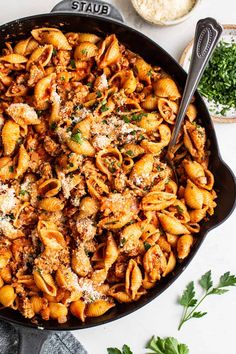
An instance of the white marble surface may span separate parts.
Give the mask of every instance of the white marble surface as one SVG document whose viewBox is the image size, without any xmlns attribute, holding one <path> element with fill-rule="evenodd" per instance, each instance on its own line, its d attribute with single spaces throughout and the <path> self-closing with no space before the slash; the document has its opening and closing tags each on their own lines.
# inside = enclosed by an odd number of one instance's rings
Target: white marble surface
<svg viewBox="0 0 236 354">
<path fill-rule="evenodd" d="M 235 336 L 236 320 L 236 289 L 232 289 L 229 293 L 221 296 L 213 296 L 202 305 L 202 309 L 208 311 L 208 315 L 201 319 L 191 321 L 178 333 L 177 327 L 181 314 L 181 307 L 175 303 L 178 296 L 190 280 L 195 280 L 211 268 L 216 279 L 224 272 L 229 270 L 236 275 L 236 212 L 227 221 L 209 234 L 197 255 L 186 270 L 173 285 L 158 298 L 138 311 L 122 319 L 103 326 L 75 332 L 76 337 L 84 344 L 90 354 L 105 354 L 107 346 L 121 346 L 125 343 L 129 344 L 133 350 L 134 354 L 140 354 L 145 352 L 144 347 L 145 343 L 153 334 L 161 336 L 176 336 L 180 341 L 189 344 L 190 354 L 223 354 L 236 352 Z M 201 5 L 194 15 L 185 22 L 173 27 L 161 28 L 145 23 L 134 11 L 129 0 L 112 0 L 115 5 L 121 9 L 127 23 L 154 39 L 177 59 L 186 45 L 193 36 L 195 24 L 199 18 L 210 16 L 214 17 L 224 24 L 229 23 L 236 23 L 236 0 L 202 0 Z M 0 0 L 0 25 L 11 20 L 29 15 L 48 12 L 57 2 L 56 0 L 43 0 L 39 1 L 25 0 L 14 0 L 6 1 Z M 236 124 L 216 124 L 215 126 L 222 155 L 225 160 L 236 174 Z"/>
</svg>

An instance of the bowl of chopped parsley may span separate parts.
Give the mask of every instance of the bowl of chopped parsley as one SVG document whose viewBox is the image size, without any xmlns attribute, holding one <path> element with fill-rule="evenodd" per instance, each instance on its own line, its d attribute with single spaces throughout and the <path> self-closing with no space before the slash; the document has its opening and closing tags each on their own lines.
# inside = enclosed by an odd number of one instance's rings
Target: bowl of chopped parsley
<svg viewBox="0 0 236 354">
<path fill-rule="evenodd" d="M 236 122 L 236 25 L 224 25 L 224 31 L 220 41 L 217 46 L 207 66 L 203 76 L 199 84 L 198 89 L 205 101 L 212 117 L 213 121 L 224 122 Z M 192 52 L 193 42 L 190 42 L 181 56 L 180 63 L 186 71 L 188 71 Z"/>
</svg>

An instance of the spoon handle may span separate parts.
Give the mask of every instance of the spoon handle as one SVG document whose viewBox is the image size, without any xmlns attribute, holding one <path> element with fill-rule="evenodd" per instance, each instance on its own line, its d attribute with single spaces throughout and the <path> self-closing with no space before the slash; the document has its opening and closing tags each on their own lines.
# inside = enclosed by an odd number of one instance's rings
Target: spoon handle
<svg viewBox="0 0 236 354">
<path fill-rule="evenodd" d="M 171 153 L 172 148 L 175 146 L 182 123 L 188 106 L 202 76 L 206 66 L 215 48 L 223 30 L 222 26 L 214 19 L 209 17 L 204 19 L 199 20 L 196 26 L 196 29 L 194 39 L 193 49 L 190 66 L 181 102 L 175 124 L 170 141 L 168 148 L 168 153 Z"/>
</svg>

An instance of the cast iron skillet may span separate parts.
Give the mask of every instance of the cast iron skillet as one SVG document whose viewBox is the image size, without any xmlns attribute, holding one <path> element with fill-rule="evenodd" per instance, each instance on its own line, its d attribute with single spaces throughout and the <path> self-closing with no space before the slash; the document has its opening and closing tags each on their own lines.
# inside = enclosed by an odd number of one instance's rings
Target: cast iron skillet
<svg viewBox="0 0 236 354">
<path fill-rule="evenodd" d="M 88 319 L 85 324 L 72 316 L 65 324 L 58 324 L 54 321 L 44 321 L 39 319 L 38 325 L 32 323 L 17 312 L 6 308 L 0 311 L 0 318 L 10 322 L 16 326 L 19 331 L 21 340 L 20 351 L 25 354 L 35 354 L 40 352 L 42 346 L 50 331 L 82 329 L 106 323 L 124 316 L 140 308 L 158 296 L 175 281 L 194 257 L 208 232 L 221 223 L 231 214 L 235 206 L 236 192 L 236 185 L 235 178 L 231 170 L 223 161 L 220 154 L 213 125 L 208 111 L 200 95 L 196 91 L 196 105 L 211 144 L 210 168 L 215 177 L 215 188 L 218 194 L 216 210 L 213 216 L 201 226 L 201 230 L 196 243 L 191 253 L 186 260 L 178 264 L 173 272 L 159 282 L 157 286 L 136 302 L 127 305 L 119 304 L 101 317 Z M 92 32 L 102 36 L 115 33 L 120 41 L 128 48 L 139 54 L 149 62 L 160 66 L 176 80 L 180 87 L 183 87 L 186 79 L 186 73 L 173 58 L 158 45 L 147 37 L 135 30 L 122 23 L 122 16 L 109 4 L 102 3 L 98 1 L 83 1 L 86 5 L 81 10 L 81 1 L 64 0 L 55 7 L 52 11 L 65 11 L 54 13 L 32 16 L 17 20 L 6 24 L 0 27 L 0 49 L 5 41 L 17 41 L 30 35 L 32 29 L 38 27 L 57 27 L 66 32 Z M 94 16 L 92 10 L 99 12 L 102 17 Z M 44 329 L 37 331 L 33 328 Z M 75 11 L 69 14 L 69 10 Z"/>
</svg>

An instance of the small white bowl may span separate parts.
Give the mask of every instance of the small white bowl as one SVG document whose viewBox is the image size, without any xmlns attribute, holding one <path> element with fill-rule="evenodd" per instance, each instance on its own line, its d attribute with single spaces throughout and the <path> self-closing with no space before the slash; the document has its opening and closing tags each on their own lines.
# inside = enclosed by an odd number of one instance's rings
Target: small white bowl
<svg viewBox="0 0 236 354">
<path fill-rule="evenodd" d="M 227 111 L 225 115 L 223 115 L 219 113 L 224 107 L 210 100 L 203 96 L 203 98 L 210 112 L 213 121 L 223 123 L 236 123 L 236 108 L 231 108 L 231 109 Z M 179 61 L 180 64 L 183 68 L 187 73 L 189 69 L 192 52 L 193 46 L 193 39 L 187 46 L 184 50 Z M 229 43 L 234 42 L 235 44 L 236 40 L 236 25 L 232 25 L 228 24 L 227 25 L 223 25 L 224 30 L 220 40 L 222 40 Z"/>
<path fill-rule="evenodd" d="M 148 22 L 161 26 L 168 26 L 177 24 L 182 22 L 189 18 L 198 7 L 201 1 L 202 0 L 195 0 L 195 3 L 191 10 L 185 15 L 174 20 L 156 20 L 151 16 L 145 15 L 142 11 L 141 13 L 139 6 L 138 8 L 137 0 L 131 0 L 133 6 L 137 13 Z"/>
</svg>

